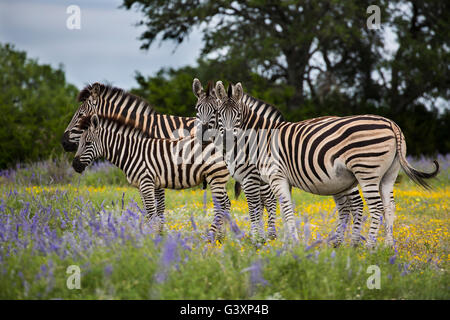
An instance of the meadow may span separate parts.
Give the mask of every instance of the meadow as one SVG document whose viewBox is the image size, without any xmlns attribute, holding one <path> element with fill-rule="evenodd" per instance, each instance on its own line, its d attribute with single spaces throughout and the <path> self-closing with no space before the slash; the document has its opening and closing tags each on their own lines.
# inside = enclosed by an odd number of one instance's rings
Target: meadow
<svg viewBox="0 0 450 320">
<path fill-rule="evenodd" d="M 222 243 L 207 243 L 205 235 L 213 216 L 211 193 L 200 188 L 178 191 L 166 190 L 166 230 L 163 236 L 153 233 L 143 218 L 142 204 L 137 189 L 129 186 L 119 170 L 104 162 L 97 163 L 80 175 L 74 173 L 67 156 L 48 161 L 18 166 L 13 169 L 0 171 L 0 299 L 450 299 L 449 289 L 450 155 L 437 157 L 442 169 L 437 179 L 432 181 L 433 191 L 422 190 L 401 173 L 396 186 L 397 218 L 394 225 L 395 247 L 390 249 L 383 246 L 383 230 L 380 234 L 377 249 L 370 251 L 363 247 L 350 248 L 348 230 L 345 245 L 334 249 L 330 243 L 335 231 L 337 216 L 332 198 L 312 195 L 293 189 L 297 225 L 301 235 L 301 244 L 292 248 L 285 243 L 282 218 L 278 213 L 276 222 L 278 238 L 258 247 L 251 243 L 249 233 L 250 225 L 244 195 L 234 200 L 233 181 L 229 182 L 229 195 L 232 203 L 225 239 Z M 410 159 L 411 163 L 418 168 L 428 170 L 432 168 L 430 159 Z M 79 289 L 70 286 L 72 273 L 70 266 L 76 266 L 80 272 Z M 368 233 L 368 212 L 365 206 L 363 236 Z M 374 270 L 378 270 L 379 286 L 372 282 Z"/>
</svg>

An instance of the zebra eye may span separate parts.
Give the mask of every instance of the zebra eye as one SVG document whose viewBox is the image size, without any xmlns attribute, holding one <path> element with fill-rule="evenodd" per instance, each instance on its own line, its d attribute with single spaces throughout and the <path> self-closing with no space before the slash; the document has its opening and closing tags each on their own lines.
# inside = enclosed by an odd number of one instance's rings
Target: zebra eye
<svg viewBox="0 0 450 320">
<path fill-rule="evenodd" d="M 86 146 L 91 146 L 92 144 L 92 142 L 88 141 L 87 143 L 86 141 Z"/>
</svg>

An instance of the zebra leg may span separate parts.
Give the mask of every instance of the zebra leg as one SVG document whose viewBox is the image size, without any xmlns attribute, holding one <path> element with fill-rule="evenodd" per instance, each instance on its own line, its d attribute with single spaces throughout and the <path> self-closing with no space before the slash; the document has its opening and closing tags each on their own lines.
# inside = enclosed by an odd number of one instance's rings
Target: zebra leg
<svg viewBox="0 0 450 320">
<path fill-rule="evenodd" d="M 231 203 L 225 189 L 225 197 L 224 201 L 225 201 L 221 219 L 222 222 L 219 224 L 218 229 L 216 234 L 216 238 L 219 242 L 223 242 L 224 239 L 226 235 L 226 230 L 224 220 L 224 218 L 223 218 L 225 214 L 230 214 L 231 204 Z"/>
<path fill-rule="evenodd" d="M 264 207 L 266 207 L 268 212 L 268 237 L 271 241 L 277 238 L 275 223 L 276 212 L 277 204 L 276 198 L 270 188 L 269 184 L 263 184 L 260 188 L 261 198 L 263 206 L 261 206 L 261 215 L 264 211 Z"/>
<path fill-rule="evenodd" d="M 146 216 L 147 222 L 151 223 L 154 218 L 157 215 L 157 211 L 155 201 L 155 188 L 154 183 L 150 178 L 144 177 L 140 182 L 139 189 L 140 193 L 146 212 Z"/>
<path fill-rule="evenodd" d="M 159 230 L 158 230 L 160 234 L 164 232 L 165 218 L 164 214 L 165 206 L 165 190 L 163 189 L 155 189 L 155 200 L 156 204 L 157 216 L 159 220 Z"/>
<path fill-rule="evenodd" d="M 334 247 L 338 247 L 344 241 L 345 232 L 350 221 L 350 216 L 351 206 L 350 199 L 347 195 L 347 192 L 346 192 L 333 196 L 335 202 L 338 210 L 338 223 L 336 233 L 336 241 L 333 243 Z"/>
<path fill-rule="evenodd" d="M 385 244 L 388 246 L 393 246 L 393 226 L 395 218 L 395 201 L 393 195 L 394 184 L 397 177 L 400 166 L 398 161 L 394 160 L 393 163 L 381 180 L 380 189 L 381 196 L 383 203 L 384 208 L 385 226 L 386 235 L 385 236 Z"/>
<path fill-rule="evenodd" d="M 296 243 L 300 242 L 299 241 L 298 232 L 295 224 L 294 211 L 291 196 L 290 189 L 290 185 L 288 181 L 284 178 L 280 177 L 273 177 L 270 181 L 270 186 L 272 191 L 279 200 L 281 210 L 283 219 L 287 229 L 286 236 L 288 237 L 288 241 L 292 240 Z"/>
<path fill-rule="evenodd" d="M 251 225 L 251 236 L 253 241 L 257 243 L 265 241 L 264 238 L 263 222 L 261 218 L 262 215 L 261 210 L 262 206 L 261 202 L 260 185 L 260 181 L 259 177 L 246 177 L 242 184 L 245 195 L 247 200 L 248 206 Z"/>
<path fill-rule="evenodd" d="M 379 186 L 380 185 L 379 180 L 374 180 L 367 181 L 361 180 L 360 182 L 363 194 L 369 209 L 371 219 L 368 237 L 367 242 L 367 247 L 372 248 L 375 246 L 377 239 L 378 232 L 382 216 L 384 213 L 384 209 L 382 200 L 380 195 Z"/>
<path fill-rule="evenodd" d="M 351 245 L 355 247 L 359 245 L 360 241 L 361 241 L 360 236 L 362 224 L 363 206 L 363 202 L 359 192 L 358 186 L 356 186 L 352 189 L 351 189 L 347 195 L 347 197 L 350 203 L 350 208 L 353 218 L 353 223 L 351 239 Z"/>
<path fill-rule="evenodd" d="M 208 178 L 207 180 L 210 185 L 214 208 L 215 215 L 209 231 L 208 232 L 208 241 L 214 241 L 217 237 L 217 240 L 222 241 L 224 225 L 224 211 L 229 212 L 230 208 L 230 201 L 227 194 L 226 189 L 226 185 L 220 181 L 212 179 L 208 181 Z"/>
</svg>

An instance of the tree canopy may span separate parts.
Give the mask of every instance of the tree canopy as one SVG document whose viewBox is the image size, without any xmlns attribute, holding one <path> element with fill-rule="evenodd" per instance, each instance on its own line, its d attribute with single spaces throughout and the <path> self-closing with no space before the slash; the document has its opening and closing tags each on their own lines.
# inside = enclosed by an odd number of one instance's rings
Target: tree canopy
<svg viewBox="0 0 450 320">
<path fill-rule="evenodd" d="M 76 87 L 66 83 L 64 71 L 60 68 L 54 69 L 50 65 L 40 64 L 35 60 L 27 58 L 26 52 L 15 50 L 11 44 L 0 44 L 0 155 L 0 169 L 14 164 L 19 161 L 45 159 L 55 152 L 60 153 L 62 149 L 60 145 L 61 136 L 75 110 L 75 99 L 78 92 Z"/>
<path fill-rule="evenodd" d="M 135 7 L 143 12 L 144 18 L 137 23 L 146 27 L 140 38 L 143 49 L 147 49 L 158 39 L 162 41 L 171 40 L 180 43 L 194 30 L 202 32 L 204 41 L 202 57 L 217 56 L 214 60 L 225 68 L 231 65 L 239 65 L 240 69 L 252 71 L 275 84 L 279 83 L 292 87 L 292 93 L 286 103 L 288 110 L 302 107 L 306 99 L 314 99 L 316 108 L 320 109 L 320 100 L 335 91 L 351 99 L 353 109 L 369 101 L 389 104 L 395 113 L 400 113 L 421 99 L 433 102 L 436 97 L 449 98 L 450 28 L 450 9 L 446 1 L 378 1 L 382 30 L 368 30 L 367 25 L 368 14 L 366 10 L 373 2 L 360 0 L 342 1 L 329 0 L 279 1 L 266 0 L 234 1 L 225 0 L 195 1 L 124 0 L 123 6 L 128 9 Z M 398 48 L 392 54 L 385 48 L 387 28 L 395 35 Z M 238 77 L 239 73 L 225 80 L 234 81 L 244 81 Z"/>
</svg>

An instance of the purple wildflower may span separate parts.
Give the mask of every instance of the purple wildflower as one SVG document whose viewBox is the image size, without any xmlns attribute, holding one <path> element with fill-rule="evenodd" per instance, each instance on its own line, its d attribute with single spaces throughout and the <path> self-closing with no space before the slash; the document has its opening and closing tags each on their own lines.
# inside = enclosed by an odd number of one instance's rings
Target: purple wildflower
<svg viewBox="0 0 450 320">
<path fill-rule="evenodd" d="M 160 271 L 155 275 L 155 279 L 157 283 L 163 283 L 167 278 L 168 271 L 171 264 L 175 261 L 180 259 L 177 250 L 178 243 L 176 237 L 168 237 L 164 244 L 162 255 L 160 261 Z"/>
<path fill-rule="evenodd" d="M 195 222 L 194 219 L 192 212 L 191 211 L 190 221 L 192 225 L 193 229 L 195 232 L 197 231 L 197 227 Z"/>
<path fill-rule="evenodd" d="M 107 278 L 111 278 L 110 277 L 113 271 L 113 268 L 111 264 L 109 264 L 105 266 L 104 270 L 104 274 Z"/>
<path fill-rule="evenodd" d="M 261 260 L 258 259 L 252 263 L 250 267 L 244 269 L 240 272 L 250 272 L 250 289 L 252 294 L 253 294 L 258 286 L 264 286 L 268 285 L 268 281 L 263 278 L 262 273 L 263 273 Z"/>
</svg>

